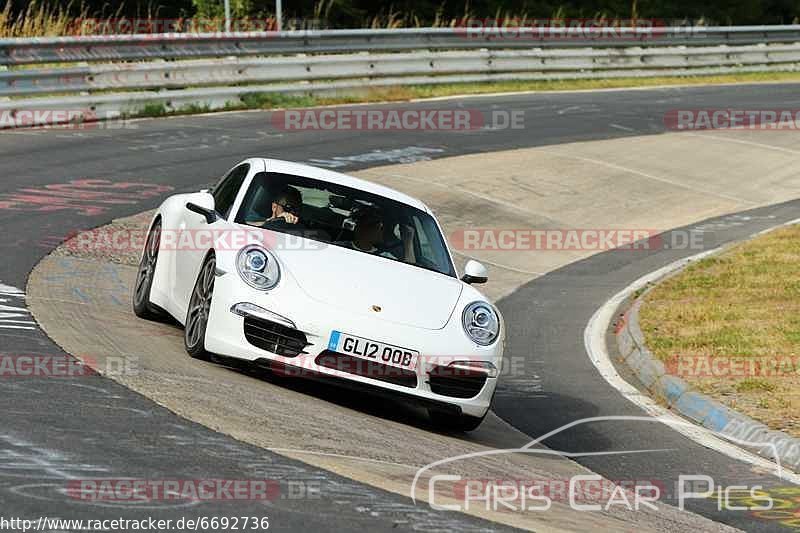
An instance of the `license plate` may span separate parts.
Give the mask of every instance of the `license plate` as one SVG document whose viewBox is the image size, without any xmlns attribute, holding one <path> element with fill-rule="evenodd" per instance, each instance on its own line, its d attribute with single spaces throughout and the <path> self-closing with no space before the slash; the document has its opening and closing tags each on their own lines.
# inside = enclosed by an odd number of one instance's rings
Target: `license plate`
<svg viewBox="0 0 800 533">
<path fill-rule="evenodd" d="M 328 347 L 329 350 L 367 360 L 381 363 L 386 365 L 409 370 L 415 370 L 419 355 L 418 351 L 387 344 L 336 331 L 332 331 Z"/>
</svg>

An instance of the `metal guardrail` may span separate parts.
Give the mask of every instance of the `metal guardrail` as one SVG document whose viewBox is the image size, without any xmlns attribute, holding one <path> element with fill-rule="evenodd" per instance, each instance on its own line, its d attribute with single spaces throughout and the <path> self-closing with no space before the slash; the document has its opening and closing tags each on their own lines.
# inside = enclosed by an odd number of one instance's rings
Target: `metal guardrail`
<svg viewBox="0 0 800 533">
<path fill-rule="evenodd" d="M 86 117 L 135 112 L 148 102 L 163 104 L 169 111 L 193 104 L 212 109 L 240 102 L 244 95 L 260 92 L 337 92 L 380 86 L 514 80 L 565 79 L 660 75 L 680 75 L 777 70 L 797 70 L 800 65 L 800 25 L 783 26 L 565 29 L 551 28 L 431 28 L 388 30 L 311 30 L 253 33 L 128 35 L 0 40 L 0 79 L 0 112 L 36 109 L 87 109 Z M 36 68 L 43 63 L 65 66 Z"/>
<path fill-rule="evenodd" d="M 552 50 L 522 51 L 421 52 L 413 53 L 332 55 L 206 60 L 164 61 L 145 63 L 117 63 L 58 69 L 40 69 L 0 72 L 0 97 L 68 92 L 101 91 L 125 89 L 166 88 L 294 81 L 316 81 L 353 78 L 374 79 L 397 76 L 434 76 L 482 73 L 492 74 L 520 72 L 537 72 L 555 78 L 566 72 L 595 73 L 612 70 L 636 70 L 679 69 L 687 73 L 698 67 L 710 67 L 800 64 L 800 44 L 792 45 L 727 47 L 622 49 Z"/>
<path fill-rule="evenodd" d="M 800 25 L 771 26 L 703 27 L 600 28 L 593 30 L 586 28 L 497 28 L 487 27 L 421 28 L 382 30 L 305 30 L 281 32 L 184 34 L 154 34 L 19 39 L 0 40 L 0 65 L 86 61 L 144 60 L 156 58 L 165 59 L 278 54 L 300 54 L 404 51 L 438 49 L 457 50 L 481 48 L 512 49 L 539 47 L 549 48 L 653 46 L 701 45 L 705 46 L 783 43 L 800 41 Z"/>
</svg>

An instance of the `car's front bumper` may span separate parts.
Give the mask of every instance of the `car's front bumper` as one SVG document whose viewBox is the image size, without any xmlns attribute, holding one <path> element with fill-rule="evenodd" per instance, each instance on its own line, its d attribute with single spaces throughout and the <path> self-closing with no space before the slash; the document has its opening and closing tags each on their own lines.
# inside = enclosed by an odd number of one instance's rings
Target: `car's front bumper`
<svg viewBox="0 0 800 533">
<path fill-rule="evenodd" d="M 310 299 L 297 287 L 291 284 L 267 293 L 246 287 L 235 272 L 217 276 L 206 336 L 206 349 L 213 353 L 250 361 L 269 362 L 271 366 L 283 369 L 290 375 L 301 375 L 319 379 L 332 378 L 333 382 L 361 386 L 367 390 L 387 392 L 400 399 L 410 400 L 428 407 L 447 408 L 472 416 L 481 417 L 489 409 L 498 379 L 474 372 L 448 372 L 447 363 L 458 360 L 487 361 L 501 371 L 504 341 L 503 333 L 492 346 L 484 347 L 471 342 L 464 333 L 459 318 L 453 317 L 443 329 L 429 330 L 388 322 L 366 312 L 362 314 L 348 313 Z M 344 359 L 328 349 L 331 334 L 334 330 L 393 345 L 418 350 L 421 355 L 411 378 L 395 368 Z M 231 311 L 239 303 L 251 303 L 278 315 L 304 335 L 307 343 L 302 353 L 293 357 L 279 355 L 280 350 L 271 350 L 261 341 L 257 347 L 245 334 L 245 317 Z"/>
</svg>

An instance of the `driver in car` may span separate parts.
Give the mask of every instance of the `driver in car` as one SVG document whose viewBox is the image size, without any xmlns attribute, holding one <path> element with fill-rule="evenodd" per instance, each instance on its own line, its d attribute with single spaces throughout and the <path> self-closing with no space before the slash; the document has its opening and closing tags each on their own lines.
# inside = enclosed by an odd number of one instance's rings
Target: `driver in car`
<svg viewBox="0 0 800 533">
<path fill-rule="evenodd" d="M 302 205 L 302 196 L 299 190 L 291 186 L 287 186 L 277 194 L 273 201 L 271 207 L 273 216 L 266 220 L 262 227 L 269 229 L 282 230 L 301 230 L 303 229 L 299 219 L 300 209 Z"/>
<path fill-rule="evenodd" d="M 401 259 L 412 264 L 416 262 L 414 246 L 415 233 L 413 227 L 401 225 L 401 233 L 404 257 L 400 258 L 391 252 L 379 247 L 383 242 L 384 232 L 384 221 L 379 212 L 372 209 L 366 209 L 353 214 L 356 221 L 352 242 L 344 245 L 356 250 L 397 260 Z"/>
</svg>

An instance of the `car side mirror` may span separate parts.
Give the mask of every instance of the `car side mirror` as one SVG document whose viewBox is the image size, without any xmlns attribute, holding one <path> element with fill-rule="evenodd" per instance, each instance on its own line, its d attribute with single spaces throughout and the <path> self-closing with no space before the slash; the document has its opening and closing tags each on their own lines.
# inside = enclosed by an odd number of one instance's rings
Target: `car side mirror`
<svg viewBox="0 0 800 533">
<path fill-rule="evenodd" d="M 217 219 L 217 213 L 212 209 L 208 209 L 198 205 L 190 202 L 185 205 L 188 210 L 201 215 L 205 217 L 207 223 L 210 224 L 214 223 Z"/>
<path fill-rule="evenodd" d="M 465 266 L 465 272 L 461 280 L 469 284 L 482 284 L 488 282 L 488 272 L 486 267 L 480 262 L 473 260 L 469 260 Z"/>
</svg>

